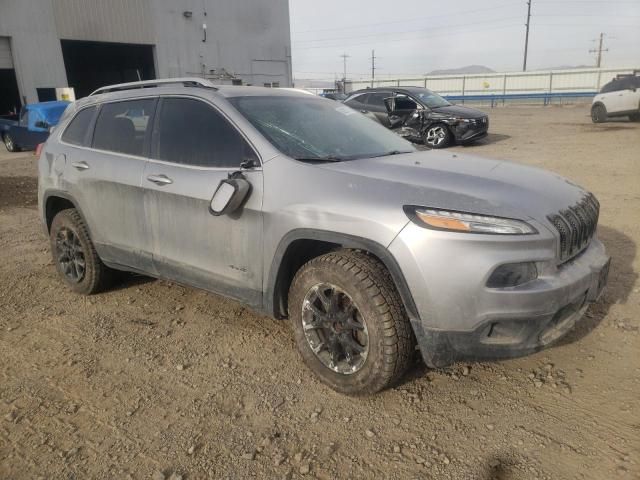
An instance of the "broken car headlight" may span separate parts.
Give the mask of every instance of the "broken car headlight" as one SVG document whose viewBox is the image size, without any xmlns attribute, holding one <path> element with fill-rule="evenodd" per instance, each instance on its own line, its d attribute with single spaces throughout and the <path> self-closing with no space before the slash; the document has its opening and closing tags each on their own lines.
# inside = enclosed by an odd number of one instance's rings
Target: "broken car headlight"
<svg viewBox="0 0 640 480">
<path fill-rule="evenodd" d="M 437 209 L 420 207 L 405 207 L 405 211 L 411 220 L 424 227 L 439 230 L 472 233 L 499 234 L 519 235 L 534 234 L 538 233 L 536 229 L 527 223 L 521 220 L 475 214 L 470 213 Z"/>
</svg>

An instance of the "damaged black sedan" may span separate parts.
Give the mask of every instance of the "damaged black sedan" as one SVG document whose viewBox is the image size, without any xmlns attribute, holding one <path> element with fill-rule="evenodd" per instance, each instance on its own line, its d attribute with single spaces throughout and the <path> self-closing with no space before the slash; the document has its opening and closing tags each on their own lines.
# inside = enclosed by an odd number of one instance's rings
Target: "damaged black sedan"
<svg viewBox="0 0 640 480">
<path fill-rule="evenodd" d="M 396 88 L 372 88 L 353 92 L 343 103 L 376 120 L 411 141 L 424 144 L 432 148 L 444 148 L 454 143 L 463 144 L 471 143 L 486 136 L 488 131 L 489 121 L 487 114 L 476 109 L 452 104 L 439 95 L 425 88 L 417 87 L 401 87 Z"/>
</svg>

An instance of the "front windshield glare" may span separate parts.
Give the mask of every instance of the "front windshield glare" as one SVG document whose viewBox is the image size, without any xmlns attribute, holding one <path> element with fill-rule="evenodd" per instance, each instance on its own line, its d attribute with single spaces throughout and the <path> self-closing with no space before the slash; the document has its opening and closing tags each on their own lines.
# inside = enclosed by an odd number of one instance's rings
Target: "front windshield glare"
<svg viewBox="0 0 640 480">
<path fill-rule="evenodd" d="M 430 108 L 435 108 L 447 106 L 451 105 L 449 102 L 437 94 L 428 90 L 424 90 L 426 91 L 421 92 L 416 95 L 420 100 L 425 105 Z"/>
<path fill-rule="evenodd" d="M 345 105 L 326 99 L 297 96 L 248 96 L 230 98 L 229 101 L 281 152 L 295 159 L 336 161 L 412 152 L 416 149 L 408 142 L 379 124 Z"/>
</svg>

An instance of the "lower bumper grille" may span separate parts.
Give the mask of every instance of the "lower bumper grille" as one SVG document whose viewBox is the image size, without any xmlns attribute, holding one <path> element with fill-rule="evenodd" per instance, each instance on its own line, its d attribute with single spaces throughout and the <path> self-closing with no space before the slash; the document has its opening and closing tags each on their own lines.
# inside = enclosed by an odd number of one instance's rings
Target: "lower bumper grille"
<svg viewBox="0 0 640 480">
<path fill-rule="evenodd" d="M 575 256 L 588 246 L 596 230 L 599 216 L 599 201 L 591 194 L 589 194 L 576 204 L 547 217 L 557 230 L 560 236 L 560 257 L 563 262 Z"/>
</svg>

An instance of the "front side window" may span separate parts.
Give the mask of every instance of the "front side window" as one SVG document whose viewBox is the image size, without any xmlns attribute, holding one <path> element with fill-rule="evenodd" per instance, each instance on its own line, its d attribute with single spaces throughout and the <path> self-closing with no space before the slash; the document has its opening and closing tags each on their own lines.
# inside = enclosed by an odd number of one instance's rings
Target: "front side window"
<svg viewBox="0 0 640 480">
<path fill-rule="evenodd" d="M 603 86 L 600 93 L 607 93 L 615 91 L 620 90 L 620 82 L 617 80 L 613 80 Z"/>
<path fill-rule="evenodd" d="M 96 110 L 96 106 L 93 107 L 85 108 L 78 113 L 69 124 L 62 135 L 62 140 L 73 145 L 86 146 L 88 137 L 88 131 L 94 114 Z"/>
<path fill-rule="evenodd" d="M 415 148 L 408 142 L 386 128 L 347 106 L 312 97 L 304 98 L 289 96 L 247 96 L 230 98 L 229 101 L 262 133 L 265 138 L 284 154 L 299 160 L 337 161 L 388 155 L 397 153 L 414 152 Z"/>
<path fill-rule="evenodd" d="M 155 105 L 156 99 L 142 99 L 103 104 L 96 122 L 93 138 L 93 148 L 132 155 L 142 156 L 144 152 L 145 137 L 150 127 L 150 121 Z"/>
<path fill-rule="evenodd" d="M 164 98 L 159 113 L 158 126 L 157 155 L 158 159 L 180 164 L 208 167 L 220 167 L 237 168 L 242 161 L 250 159 L 255 160 L 256 156 L 251 148 L 237 130 L 219 113 L 211 106 L 199 100 L 183 98 Z"/>
</svg>

